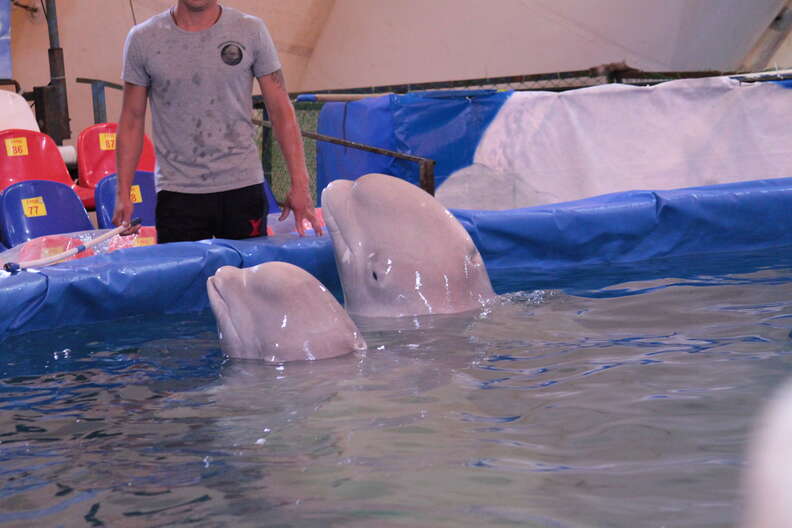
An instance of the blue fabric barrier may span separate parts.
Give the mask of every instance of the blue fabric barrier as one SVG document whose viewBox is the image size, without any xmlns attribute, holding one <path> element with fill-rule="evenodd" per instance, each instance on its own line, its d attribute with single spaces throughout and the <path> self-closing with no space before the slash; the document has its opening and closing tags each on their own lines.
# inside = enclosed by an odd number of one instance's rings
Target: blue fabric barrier
<svg viewBox="0 0 792 528">
<path fill-rule="evenodd" d="M 391 105 L 391 95 L 347 103 L 326 103 L 320 113 L 317 125 L 318 133 L 390 150 L 396 149 L 392 131 L 394 127 Z M 397 164 L 406 162 L 382 155 L 319 141 L 317 145 L 317 204 L 319 204 L 322 190 L 334 179 L 354 179 L 367 173 L 378 172 L 388 173 L 403 172 L 404 168 L 396 168 Z"/>
<path fill-rule="evenodd" d="M 11 5 L 9 0 L 0 0 L 0 78 L 9 79 L 13 77 L 12 68 L 11 41 L 11 24 L 10 13 Z"/>
<path fill-rule="evenodd" d="M 231 249 L 237 252 L 242 260 L 241 267 L 251 267 L 265 262 L 274 261 L 288 262 L 304 269 L 313 275 L 332 291 L 340 291 L 340 283 L 338 278 L 332 242 L 330 235 L 326 234 L 320 237 L 312 236 L 301 237 L 290 235 L 277 235 L 264 238 L 238 240 L 216 239 L 210 243 Z"/>
<path fill-rule="evenodd" d="M 435 160 L 435 185 L 439 186 L 454 171 L 471 164 L 481 136 L 511 93 L 488 90 L 470 91 L 426 92 L 402 95 L 390 95 L 345 103 L 326 103 L 320 113 L 317 129 L 319 133 L 386 149 L 429 158 Z M 363 174 L 375 172 L 393 175 L 414 183 L 419 184 L 419 169 L 417 163 L 323 142 L 317 144 L 317 182 L 318 196 L 327 184 L 336 179 L 355 179 Z"/>
<path fill-rule="evenodd" d="M 0 280 L 0 335 L 63 326 L 75 325 L 114 319 L 137 314 L 156 313 L 181 313 L 203 310 L 209 306 L 205 282 L 222 265 L 241 266 L 241 257 L 231 249 L 207 243 L 175 243 L 165 245 L 133 248 L 50 266 L 35 272 L 24 271 Z"/>
<path fill-rule="evenodd" d="M 606 264 L 623 265 L 664 257 L 676 257 L 792 246 L 792 177 L 667 191 L 639 191 L 611 194 L 568 203 L 505 211 L 452 211 L 471 234 L 491 273 L 500 276 L 512 270 L 528 270 L 543 278 L 542 287 L 565 287 L 559 273 L 573 273 L 576 268 Z M 43 268 L 39 271 L 0 276 L 0 343 L 8 335 L 49 328 L 90 323 L 146 313 L 183 313 L 208 309 L 205 280 L 223 265 L 246 267 L 273 260 L 290 262 L 311 272 L 332 291 L 340 291 L 330 237 L 280 236 L 239 241 L 221 240 L 132 248 Z"/>
<path fill-rule="evenodd" d="M 573 202 L 504 211 L 452 211 L 471 235 L 489 268 L 554 268 L 618 262 L 633 262 L 662 257 L 729 251 L 744 251 L 792 245 L 792 178 L 784 178 L 665 191 L 635 191 L 605 195 Z"/>
</svg>

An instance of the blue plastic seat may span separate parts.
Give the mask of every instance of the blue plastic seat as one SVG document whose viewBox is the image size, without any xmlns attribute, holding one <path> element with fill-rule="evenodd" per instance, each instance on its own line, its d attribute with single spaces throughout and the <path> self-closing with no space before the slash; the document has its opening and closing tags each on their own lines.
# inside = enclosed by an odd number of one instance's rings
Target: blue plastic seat
<svg viewBox="0 0 792 528">
<path fill-rule="evenodd" d="M 281 210 L 274 196 L 270 186 L 265 179 L 263 186 L 268 205 L 268 213 L 280 213 Z"/>
<path fill-rule="evenodd" d="M 154 226 L 156 217 L 156 191 L 154 173 L 146 171 L 136 171 L 132 186 L 132 195 L 134 206 L 133 218 L 140 217 L 143 226 Z M 114 211 L 117 185 L 117 176 L 113 173 L 101 179 L 95 189 L 95 197 L 98 228 L 114 228 L 112 221 Z"/>
<path fill-rule="evenodd" d="M 6 246 L 13 247 L 40 236 L 81 231 L 94 229 L 87 212 L 80 199 L 73 189 L 63 183 L 44 180 L 29 180 L 15 183 L 7 187 L 0 198 L 0 213 L 2 217 L 2 241 Z"/>
</svg>

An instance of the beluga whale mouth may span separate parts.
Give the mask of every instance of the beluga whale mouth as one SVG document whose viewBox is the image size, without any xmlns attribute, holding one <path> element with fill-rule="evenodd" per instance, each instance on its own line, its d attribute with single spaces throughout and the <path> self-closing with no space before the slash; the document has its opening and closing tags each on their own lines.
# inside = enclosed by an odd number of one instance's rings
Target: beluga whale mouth
<svg viewBox="0 0 792 528">
<path fill-rule="evenodd" d="M 272 363 L 331 358 L 366 349 L 366 343 L 355 324 L 330 292 L 308 272 L 294 265 L 282 262 L 269 262 L 250 268 L 241 269 L 229 266 L 221 267 L 214 276 L 207 279 L 207 290 L 211 307 L 217 321 L 221 347 L 224 353 L 233 358 L 261 360 Z"/>
<path fill-rule="evenodd" d="M 373 317 L 396 317 L 455 313 L 477 309 L 491 302 L 495 297 L 483 260 L 468 233 L 446 208 L 432 196 L 416 186 L 398 178 L 382 174 L 368 174 L 354 181 L 336 179 L 322 193 L 323 212 L 333 243 L 336 262 L 343 290 L 345 307 L 350 314 Z"/>
</svg>

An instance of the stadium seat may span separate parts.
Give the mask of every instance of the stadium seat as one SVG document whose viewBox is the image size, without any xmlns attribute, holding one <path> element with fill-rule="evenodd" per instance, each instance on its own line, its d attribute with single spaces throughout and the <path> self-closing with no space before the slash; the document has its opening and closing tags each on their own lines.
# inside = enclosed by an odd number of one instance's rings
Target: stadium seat
<svg viewBox="0 0 792 528">
<path fill-rule="evenodd" d="M 2 241 L 9 248 L 40 236 L 81 231 L 94 229 L 86 210 L 79 198 L 72 188 L 60 182 L 44 180 L 30 180 L 13 183 L 5 189 L 0 197 L 0 208 L 2 231 Z"/>
<path fill-rule="evenodd" d="M 65 163 L 53 139 L 45 134 L 34 130 L 18 129 L 0 130 L 0 192 L 16 182 L 34 180 L 47 180 L 61 183 L 73 189 L 87 208 L 93 208 L 93 194 L 92 189 L 80 187 L 72 180 Z"/>
<path fill-rule="evenodd" d="M 13 129 L 21 129 L 41 132 L 38 123 L 28 101 L 18 94 L 7 90 L 0 90 L 0 130 Z M 76 161 L 76 150 L 73 146 L 65 145 L 56 147 L 67 164 L 74 164 Z"/>
<path fill-rule="evenodd" d="M 89 127 L 82 131 L 78 137 L 77 148 L 78 183 L 82 187 L 88 188 L 93 190 L 99 182 L 106 176 L 116 173 L 116 139 L 117 123 L 100 123 Z M 136 169 L 140 171 L 154 172 L 156 163 L 153 143 L 145 134 L 143 148 Z"/>
<path fill-rule="evenodd" d="M 269 184 L 265 180 L 264 185 L 264 190 L 265 196 L 267 200 L 269 213 L 280 213 L 281 210 L 276 200 Z"/>
<path fill-rule="evenodd" d="M 28 102 L 19 94 L 6 90 L 0 90 L 0 130 L 13 129 L 25 129 L 29 130 L 40 131 L 38 124 Z"/>
<path fill-rule="evenodd" d="M 145 171 L 136 171 L 132 186 L 132 197 L 134 205 L 133 217 L 140 217 L 143 226 L 154 226 L 156 210 L 156 193 L 154 173 Z M 116 174 L 110 174 L 99 181 L 95 189 L 96 214 L 98 227 L 102 229 L 115 227 L 112 222 L 116 196 L 117 180 Z"/>
</svg>

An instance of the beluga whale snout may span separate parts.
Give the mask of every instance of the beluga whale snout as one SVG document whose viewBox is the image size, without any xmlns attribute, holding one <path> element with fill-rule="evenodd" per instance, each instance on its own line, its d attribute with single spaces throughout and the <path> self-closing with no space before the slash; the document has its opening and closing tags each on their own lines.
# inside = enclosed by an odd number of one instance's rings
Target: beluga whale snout
<svg viewBox="0 0 792 528">
<path fill-rule="evenodd" d="M 224 353 L 233 358 L 261 360 L 272 363 L 331 358 L 366 349 L 366 343 L 355 324 L 334 297 L 319 281 L 306 271 L 294 265 L 282 262 L 268 262 L 254 267 L 242 269 L 229 266 L 221 267 L 206 283 L 211 307 L 217 321 L 221 347 Z"/>
<path fill-rule="evenodd" d="M 432 196 L 416 186 L 398 178 L 382 174 L 367 174 L 354 181 L 336 179 L 322 193 L 322 204 L 325 220 L 333 242 L 336 262 L 344 294 L 344 305 L 349 314 L 373 317 L 394 317 L 457 313 L 477 309 L 491 302 L 495 297 L 483 260 L 468 233 L 446 208 Z"/>
</svg>

